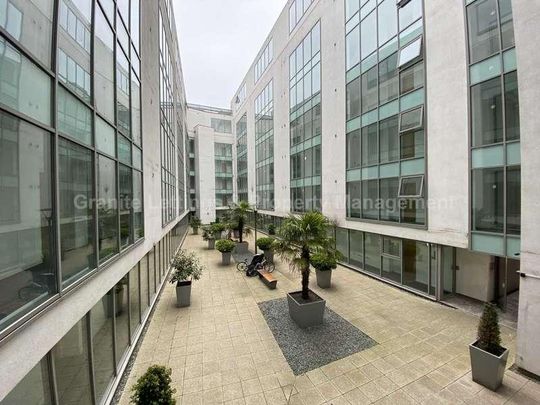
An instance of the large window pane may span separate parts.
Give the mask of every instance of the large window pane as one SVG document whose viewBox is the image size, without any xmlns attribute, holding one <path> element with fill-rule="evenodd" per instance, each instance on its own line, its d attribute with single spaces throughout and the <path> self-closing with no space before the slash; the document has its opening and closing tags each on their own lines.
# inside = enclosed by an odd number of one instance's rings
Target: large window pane
<svg viewBox="0 0 540 405">
<path fill-rule="evenodd" d="M 360 36 L 361 44 L 361 58 L 362 60 L 373 52 L 377 49 L 377 16 L 375 12 L 373 12 L 361 22 L 361 32 Z"/>
<path fill-rule="evenodd" d="M 141 301 L 141 313 L 143 317 L 147 310 L 149 306 L 149 275 L 148 258 L 147 254 L 140 262 L 140 279 Z"/>
<path fill-rule="evenodd" d="M 378 7 L 378 40 L 379 46 L 384 44 L 393 37 L 397 35 L 397 11 L 396 2 L 393 0 L 384 0 Z"/>
<path fill-rule="evenodd" d="M 476 85 L 471 88 L 472 129 L 473 146 L 480 146 L 503 141 L 503 113 L 501 81 L 499 77 Z"/>
<path fill-rule="evenodd" d="M 131 0 L 131 13 L 130 24 L 131 38 L 134 44 L 137 51 L 139 50 L 139 44 L 140 40 L 139 36 L 140 28 L 140 7 L 139 0 Z"/>
<path fill-rule="evenodd" d="M 43 302 L 56 292 L 55 258 L 54 249 L 54 228 L 51 189 L 51 151 L 49 134 L 10 115 L 0 112 L 0 293 L 0 330 L 5 327 Z"/>
<path fill-rule="evenodd" d="M 497 19 L 498 12 L 496 0 L 479 0 L 467 7 L 468 30 L 469 46 L 470 63 L 475 63 L 488 57 L 500 50 L 499 37 L 499 29 Z"/>
<path fill-rule="evenodd" d="M 356 79 L 349 83 L 346 88 L 346 92 L 347 114 L 346 119 L 349 120 L 354 118 L 360 115 L 361 110 L 360 95 L 360 78 L 356 78 Z"/>
<path fill-rule="evenodd" d="M 422 17 L 422 0 L 411 0 L 406 6 L 399 8 L 399 23 L 400 31 L 402 31 L 410 25 L 415 21 Z"/>
<path fill-rule="evenodd" d="M 137 330 L 138 325 L 140 325 L 140 317 L 139 276 L 139 265 L 137 264 L 130 270 L 129 275 L 129 307 L 130 315 L 131 335 L 133 336 Z"/>
<path fill-rule="evenodd" d="M 133 242 L 132 209 L 133 194 L 132 181 L 132 169 L 123 165 L 120 165 L 119 170 L 119 180 L 120 214 L 120 225 L 121 247 L 123 248 Z"/>
<path fill-rule="evenodd" d="M 401 159 L 419 158 L 424 156 L 424 133 L 423 129 L 418 131 L 403 133 L 400 138 L 401 142 L 400 149 Z"/>
<path fill-rule="evenodd" d="M 69 284 L 95 267 L 94 223 L 92 202 L 93 198 L 93 160 L 91 151 L 61 138 L 59 144 L 59 162 L 60 210 L 62 273 L 62 282 Z"/>
<path fill-rule="evenodd" d="M 361 218 L 361 207 L 362 203 L 361 196 L 361 184 L 360 180 L 355 182 L 349 182 L 347 185 L 348 201 L 347 199 L 348 207 L 348 216 L 352 218 Z"/>
<path fill-rule="evenodd" d="M 123 356 L 129 345 L 129 314 L 128 297 L 129 293 L 128 288 L 128 274 L 119 281 L 113 289 L 115 302 L 115 319 L 116 343 L 117 363 L 120 364 Z"/>
<path fill-rule="evenodd" d="M 372 125 L 365 127 L 361 129 L 362 141 L 361 149 L 362 155 L 362 166 L 367 166 L 379 163 L 378 162 L 378 155 L 377 124 L 372 124 Z"/>
<path fill-rule="evenodd" d="M 400 154 L 398 119 L 397 115 L 380 122 L 379 132 L 380 140 L 380 162 L 383 163 L 399 160 Z"/>
<path fill-rule="evenodd" d="M 95 374 L 96 390 L 96 395 L 98 404 L 104 397 L 108 387 L 114 376 L 115 369 L 114 364 L 113 339 L 113 310 L 112 293 L 108 292 L 97 303 L 92 309 L 90 314 L 91 318 L 93 349 L 93 358 Z"/>
<path fill-rule="evenodd" d="M 407 199 L 400 199 L 401 215 L 401 222 L 406 223 L 418 225 L 424 225 L 426 213 L 425 208 L 425 200 L 422 198 L 411 198 Z"/>
<path fill-rule="evenodd" d="M 514 71 L 505 75 L 504 80 L 505 102 L 505 116 L 506 136 L 506 140 L 514 140 L 520 138 L 520 129 L 519 106 L 518 85 L 517 72 Z"/>
<path fill-rule="evenodd" d="M 347 134 L 347 168 L 350 169 L 360 167 L 361 163 L 361 130 L 356 130 L 351 133 Z"/>
<path fill-rule="evenodd" d="M 365 242 L 365 261 L 364 270 L 376 274 L 380 274 L 381 259 L 379 235 L 367 233 L 364 234 Z"/>
<path fill-rule="evenodd" d="M 343 256 L 342 261 L 346 263 L 348 260 L 349 253 L 348 250 L 349 250 L 348 243 L 348 230 L 343 228 L 336 228 L 336 248 Z"/>
<path fill-rule="evenodd" d="M 61 404 L 74 404 L 91 405 L 92 401 L 89 370 L 88 334 L 86 318 L 83 318 L 67 333 L 53 349 L 53 353 L 55 365 L 58 396 L 58 402 Z"/>
<path fill-rule="evenodd" d="M 50 77 L 13 47 L 0 36 L 0 103 L 12 108 L 35 119 L 40 122 L 47 125 L 51 125 L 51 81 Z"/>
<path fill-rule="evenodd" d="M 513 20 L 512 7 L 511 0 L 499 0 L 499 10 L 501 25 L 501 35 L 502 45 L 503 49 L 513 46 L 515 41 L 514 36 Z"/>
<path fill-rule="evenodd" d="M 350 254 L 349 263 L 360 268 L 364 267 L 363 266 L 363 234 L 361 231 L 349 230 L 350 250 Z"/>
<path fill-rule="evenodd" d="M 429 272 L 429 248 L 426 243 L 407 240 L 403 240 L 402 244 L 403 248 L 403 284 L 410 287 L 423 292 L 428 292 Z"/>
<path fill-rule="evenodd" d="M 49 371 L 47 359 L 45 356 L 17 385 L 0 403 L 2 405 L 48 405 L 52 404 L 51 395 L 51 389 L 49 379 Z"/>
<path fill-rule="evenodd" d="M 397 178 L 380 179 L 380 199 L 381 201 L 380 218 L 382 220 L 397 222 L 399 221 L 399 209 L 398 198 L 399 178 L 395 177 Z"/>
<path fill-rule="evenodd" d="M 4 0 L 0 2 L 0 26 L 6 30 L 12 37 L 18 41 L 25 47 L 39 60 L 47 66 L 51 65 L 51 50 L 53 6 L 54 0 Z M 36 30 L 39 30 L 39 35 L 36 35 Z M 32 21 L 32 24 L 27 22 Z"/>
<path fill-rule="evenodd" d="M 481 231 L 496 232 L 502 233 L 504 228 L 504 168 L 493 168 L 487 169 L 474 170 L 472 178 L 473 230 Z"/>
<path fill-rule="evenodd" d="M 100 8 L 96 6 L 94 51 L 95 57 L 95 72 L 94 76 L 95 84 L 95 101 L 97 110 L 112 122 L 114 122 L 114 62 L 114 38 L 112 30 Z"/>
<path fill-rule="evenodd" d="M 400 93 L 404 94 L 417 89 L 423 87 L 424 83 L 424 66 L 423 62 L 422 62 L 408 68 L 400 73 Z"/>
<path fill-rule="evenodd" d="M 140 89 L 140 84 L 137 78 L 132 74 L 131 96 L 132 106 L 131 104 L 132 112 L 132 127 L 133 141 L 138 145 L 142 145 L 141 120 L 141 112 Z"/>
<path fill-rule="evenodd" d="M 377 65 L 366 72 L 362 74 L 361 79 L 362 83 L 361 88 L 362 112 L 364 113 L 373 109 L 378 106 L 378 78 Z"/>
<path fill-rule="evenodd" d="M 520 167 L 507 168 L 506 191 L 506 201 L 507 207 L 506 211 L 507 219 L 507 224 L 506 233 L 511 234 L 520 234 L 521 224 L 521 171 Z"/>
<path fill-rule="evenodd" d="M 129 137 L 131 136 L 130 127 L 131 129 L 130 104 L 130 72 L 129 63 L 124 53 L 118 45 L 117 47 L 117 63 L 116 67 L 117 77 L 116 76 L 117 84 L 117 121 L 118 129 L 125 135 Z"/>
<path fill-rule="evenodd" d="M 383 61 L 379 65 L 379 94 L 380 98 L 379 103 L 382 104 L 393 99 L 398 97 L 399 91 L 399 82 L 397 64 L 397 58 L 398 54 L 395 53 Z"/>
<path fill-rule="evenodd" d="M 96 139 L 96 148 L 101 152 L 108 154 L 113 157 L 115 156 L 116 146 L 116 138 L 114 128 L 112 127 L 103 120 L 97 116 L 96 123 L 96 129 L 95 133 Z"/>
<path fill-rule="evenodd" d="M 360 62 L 360 40 L 359 31 L 360 29 L 358 25 L 346 36 L 346 69 L 349 70 Z"/>
<path fill-rule="evenodd" d="M 62 133 L 88 145 L 92 145 L 92 111 L 80 101 L 61 86 L 58 86 L 58 130 Z"/>
<path fill-rule="evenodd" d="M 118 213 L 116 201 L 116 171 L 115 162 L 103 156 L 98 156 L 98 199 L 99 249 L 99 253 L 100 263 L 108 259 L 118 253 L 118 226 L 117 221 L 118 217 Z"/>
<path fill-rule="evenodd" d="M 387 279 L 397 282 L 401 283 L 401 260 L 400 255 L 401 243 L 399 239 L 386 237 L 382 237 L 383 248 L 382 267 L 382 276 Z"/>
<path fill-rule="evenodd" d="M 369 219 L 373 219 L 378 220 L 378 180 L 362 180 L 362 218 Z"/>
<path fill-rule="evenodd" d="M 134 226 L 135 240 L 141 239 L 144 235 L 144 228 L 143 205 L 142 175 L 142 173 L 134 170 L 133 175 L 133 196 Z"/>
</svg>

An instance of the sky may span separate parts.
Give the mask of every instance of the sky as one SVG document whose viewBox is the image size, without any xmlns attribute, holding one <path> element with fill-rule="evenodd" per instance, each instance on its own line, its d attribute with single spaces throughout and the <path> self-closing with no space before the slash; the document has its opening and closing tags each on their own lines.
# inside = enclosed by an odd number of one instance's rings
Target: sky
<svg viewBox="0 0 540 405">
<path fill-rule="evenodd" d="M 230 102 L 286 3 L 288 0 L 173 0 L 185 83 L 188 102 L 230 109 Z"/>
</svg>

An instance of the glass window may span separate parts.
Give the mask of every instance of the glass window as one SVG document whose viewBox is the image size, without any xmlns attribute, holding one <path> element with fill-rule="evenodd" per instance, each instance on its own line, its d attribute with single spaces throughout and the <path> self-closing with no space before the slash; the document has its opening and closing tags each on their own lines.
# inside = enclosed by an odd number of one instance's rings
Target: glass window
<svg viewBox="0 0 540 405">
<path fill-rule="evenodd" d="M 499 35 L 499 30 L 497 18 L 498 13 L 496 0 L 478 0 L 467 7 L 468 31 L 470 64 L 475 63 L 492 55 L 500 50 Z"/>
<path fill-rule="evenodd" d="M 400 154 L 398 123 L 398 117 L 397 115 L 381 121 L 379 122 L 380 163 L 384 163 L 399 160 Z"/>
<path fill-rule="evenodd" d="M 348 262 L 349 253 L 348 238 L 348 230 L 343 228 L 336 228 L 336 248 L 343 256 L 342 261 L 346 263 L 347 262 Z"/>
<path fill-rule="evenodd" d="M 421 198 L 407 198 L 400 200 L 401 216 L 401 222 L 406 223 L 418 225 L 425 225 L 425 200 Z"/>
<path fill-rule="evenodd" d="M 507 206 L 506 213 L 506 233 L 511 234 L 520 234 L 521 224 L 521 172 L 520 167 L 512 167 L 507 169 L 506 188 L 507 186 L 506 195 L 506 202 Z"/>
<path fill-rule="evenodd" d="M 377 65 L 366 72 L 362 74 L 361 79 L 362 82 L 361 87 L 361 92 L 362 112 L 364 113 L 369 111 L 377 107 L 378 103 L 378 89 L 377 76 L 378 78 Z"/>
<path fill-rule="evenodd" d="M 121 247 L 123 248 L 132 243 L 133 238 L 132 236 L 133 232 L 132 221 L 132 201 L 133 197 L 132 180 L 132 169 L 123 165 L 120 165 L 119 170 L 119 182 L 120 204 L 120 229 Z"/>
<path fill-rule="evenodd" d="M 403 7 L 399 8 L 399 21 L 400 31 L 402 31 L 410 25 L 417 20 L 422 17 L 422 0 L 412 0 Z"/>
<path fill-rule="evenodd" d="M 359 11 L 359 0 L 346 0 L 346 5 L 345 3 L 346 9 L 346 20 L 348 20 L 355 14 Z"/>
<path fill-rule="evenodd" d="M 137 171 L 133 171 L 133 196 L 134 226 L 135 240 L 138 240 L 144 237 L 144 228 L 143 205 L 142 178 L 142 173 Z"/>
<path fill-rule="evenodd" d="M 131 142 L 124 137 L 122 136 L 118 136 L 118 157 L 119 161 L 126 164 L 131 165 L 131 160 L 132 146 Z"/>
<path fill-rule="evenodd" d="M 378 162 L 378 154 L 377 125 L 376 123 L 361 129 L 361 140 L 362 166 L 367 166 L 379 163 Z"/>
<path fill-rule="evenodd" d="M 426 243 L 408 240 L 403 240 L 403 254 L 402 258 L 403 262 L 403 284 L 407 286 L 423 292 L 428 292 L 429 278 L 429 262 L 430 258 L 429 253 L 429 247 Z"/>
<path fill-rule="evenodd" d="M 140 316 L 139 277 L 139 263 L 130 270 L 129 275 L 129 302 L 130 314 L 131 336 L 135 335 L 137 329 L 141 322 Z"/>
<path fill-rule="evenodd" d="M 361 181 L 356 181 L 347 183 L 347 189 L 348 197 L 347 195 L 348 210 L 347 215 L 352 218 L 361 218 L 361 209 L 362 205 L 361 194 Z"/>
<path fill-rule="evenodd" d="M 361 166 L 361 130 L 356 130 L 351 133 L 347 134 L 347 168 L 349 169 L 356 168 Z"/>
<path fill-rule="evenodd" d="M 106 395 L 107 389 L 114 376 L 115 371 L 114 362 L 113 339 L 113 305 L 111 292 L 107 292 L 96 304 L 92 309 L 90 313 L 93 348 L 93 359 L 95 372 L 96 398 L 98 404 L 102 401 Z"/>
<path fill-rule="evenodd" d="M 349 120 L 355 118 L 360 115 L 361 110 L 360 93 L 360 78 L 358 77 L 347 85 L 346 89 L 347 115 L 346 119 Z"/>
<path fill-rule="evenodd" d="M 59 132 L 78 140 L 88 145 L 92 145 L 92 111 L 60 85 L 58 88 L 58 128 Z"/>
<path fill-rule="evenodd" d="M 115 148 L 116 143 L 115 140 L 115 133 L 114 128 L 109 125 L 103 120 L 97 116 L 96 123 L 96 146 L 99 151 L 107 154 L 114 157 L 115 155 Z"/>
<path fill-rule="evenodd" d="M 320 62 L 313 67 L 312 72 L 312 91 L 313 95 L 315 95 L 320 92 L 321 86 L 321 79 Z"/>
<path fill-rule="evenodd" d="M 382 237 L 382 247 L 383 251 L 382 264 L 382 277 L 401 283 L 401 270 L 400 247 L 400 240 L 398 239 L 386 237 Z"/>
<path fill-rule="evenodd" d="M 503 141 L 503 113 L 501 81 L 499 77 L 471 87 L 471 96 L 472 130 L 473 146 L 479 146 Z"/>
<path fill-rule="evenodd" d="M 379 65 L 379 94 L 380 98 L 379 103 L 382 104 L 398 97 L 399 93 L 399 88 L 397 62 L 398 53 L 395 53 L 383 61 Z"/>
<path fill-rule="evenodd" d="M 378 213 L 379 209 L 378 194 L 378 179 L 372 180 L 362 180 L 362 218 L 368 219 L 372 219 L 377 220 L 379 216 Z"/>
<path fill-rule="evenodd" d="M 375 12 L 373 12 L 361 22 L 361 32 L 360 36 L 361 44 L 361 58 L 362 60 L 368 56 L 377 49 L 377 16 Z"/>
<path fill-rule="evenodd" d="M 519 106 L 518 85 L 517 72 L 515 71 L 505 75 L 504 78 L 505 116 L 506 136 L 506 140 L 514 140 L 520 138 L 520 129 Z"/>
<path fill-rule="evenodd" d="M 131 38 L 137 51 L 139 50 L 140 36 L 140 7 L 139 0 L 131 0 L 131 17 L 130 22 Z"/>
<path fill-rule="evenodd" d="M 0 112 L 0 275 L 0 315 L 0 330 L 30 311 L 56 293 L 55 255 L 53 247 L 55 242 L 51 188 L 51 147 L 49 134 L 8 114 Z"/>
<path fill-rule="evenodd" d="M 400 49 L 399 54 L 399 60 L 398 65 L 400 68 L 419 57 L 422 55 L 422 37 L 419 38 L 412 42 L 406 46 Z"/>
<path fill-rule="evenodd" d="M 114 39 L 113 33 L 103 13 L 99 7 L 96 7 L 95 22 L 95 30 L 94 53 L 95 62 L 94 66 L 95 94 L 95 102 L 97 111 L 104 115 L 109 121 L 114 122 L 115 117 L 114 112 Z"/>
<path fill-rule="evenodd" d="M 129 63 L 124 53 L 118 45 L 117 48 L 117 63 L 116 67 L 117 75 L 116 79 L 117 81 L 117 124 L 120 132 L 129 137 L 131 136 L 130 127 L 131 122 L 130 111 L 130 72 Z"/>
<path fill-rule="evenodd" d="M 499 0 L 499 15 L 501 23 L 501 33 L 502 47 L 503 49 L 508 48 L 514 46 L 515 41 L 514 38 L 513 17 L 511 0 Z"/>
<path fill-rule="evenodd" d="M 397 25 L 398 18 L 397 17 L 397 11 L 396 2 L 393 0 L 384 0 L 378 7 L 378 40 L 379 46 L 384 44 L 389 40 L 397 35 L 398 28 Z"/>
<path fill-rule="evenodd" d="M 349 262 L 352 265 L 362 268 L 363 266 L 363 233 L 359 231 L 353 230 L 349 230 L 350 255 Z"/>
<path fill-rule="evenodd" d="M 100 264 L 118 253 L 118 233 L 117 216 L 118 214 L 116 200 L 116 165 L 114 161 L 103 156 L 98 156 L 98 207 L 99 241 L 99 252 Z"/>
<path fill-rule="evenodd" d="M 149 275 L 148 258 L 148 254 L 140 262 L 140 274 L 141 308 L 141 315 L 143 318 L 149 306 Z"/>
<path fill-rule="evenodd" d="M 128 287 L 128 281 L 129 275 L 126 275 L 113 287 L 115 303 L 115 331 L 117 360 L 117 364 L 119 365 L 129 345 L 130 338 L 129 329 L 129 317 L 128 294 L 129 294 Z"/>
<path fill-rule="evenodd" d="M 3 104 L 33 118 L 42 123 L 47 125 L 51 125 L 51 81 L 50 77 L 13 47 L 0 36 L 0 104 Z"/>
<path fill-rule="evenodd" d="M 413 91 L 424 86 L 424 66 L 423 62 L 422 62 L 403 70 L 400 74 L 400 93 L 403 94 Z"/>
<path fill-rule="evenodd" d="M 67 284 L 74 282 L 78 278 L 95 268 L 94 222 L 92 201 L 93 197 L 93 164 L 92 151 L 60 138 L 59 143 L 59 174 L 60 196 L 60 212 L 62 272 L 62 281 Z"/>
<path fill-rule="evenodd" d="M 399 207 L 398 198 L 399 178 L 388 178 L 380 179 L 380 219 L 386 221 L 399 222 Z"/>
<path fill-rule="evenodd" d="M 92 405 L 92 400 L 89 369 L 88 342 L 87 338 L 88 334 L 87 328 L 86 317 L 84 317 L 66 334 L 52 350 L 53 354 L 55 367 L 58 397 L 58 403 L 74 403 L 88 405 Z"/>
<path fill-rule="evenodd" d="M 51 389 L 49 379 L 49 369 L 47 357 L 44 357 L 17 385 L 0 403 L 2 405 L 52 405 Z"/>
<path fill-rule="evenodd" d="M 487 169 L 481 169 L 473 170 L 472 177 L 472 216 L 473 230 L 502 233 L 504 230 L 504 168 L 489 168 Z"/>
<path fill-rule="evenodd" d="M 364 247 L 365 255 L 365 261 L 364 270 L 376 274 L 380 274 L 381 259 L 380 248 L 380 239 L 379 235 L 367 233 L 364 234 L 365 243 Z"/>
<path fill-rule="evenodd" d="M 423 127 L 423 107 L 419 107 L 412 110 L 405 112 L 401 113 L 400 118 L 400 132 L 404 132 L 414 130 Z"/>
<path fill-rule="evenodd" d="M 157 285 L 156 281 L 157 279 L 156 274 L 159 274 L 159 244 L 154 246 L 154 248 L 148 253 L 149 261 L 148 269 L 149 279 L 149 292 L 150 300 L 153 298 L 156 292 L 156 285 Z"/>
<path fill-rule="evenodd" d="M 415 176 L 411 177 L 403 177 L 400 179 L 399 192 L 399 197 L 421 197 L 423 194 L 424 176 Z"/>
<path fill-rule="evenodd" d="M 140 84 L 138 79 L 137 79 L 132 72 L 131 96 L 132 105 L 131 103 L 132 119 L 132 128 L 133 140 L 137 145 L 142 146 L 141 120 L 141 113 L 140 90 Z"/>
<path fill-rule="evenodd" d="M 346 37 L 346 69 L 348 70 L 356 65 L 360 62 L 360 38 L 359 33 L 360 29 L 357 25 Z"/>
<path fill-rule="evenodd" d="M 423 129 L 418 131 L 402 133 L 400 138 L 401 140 L 400 150 L 401 152 L 401 159 L 407 159 L 423 157 L 424 155 L 424 133 Z"/>
</svg>

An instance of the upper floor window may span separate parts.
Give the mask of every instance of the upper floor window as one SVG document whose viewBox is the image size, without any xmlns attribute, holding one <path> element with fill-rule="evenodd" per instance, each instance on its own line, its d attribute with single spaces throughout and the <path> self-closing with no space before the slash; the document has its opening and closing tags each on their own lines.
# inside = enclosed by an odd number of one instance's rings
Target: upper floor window
<svg viewBox="0 0 540 405">
<path fill-rule="evenodd" d="M 309 8 L 313 1 L 314 0 L 294 0 L 291 4 L 289 11 L 289 32 L 292 32 L 303 16 Z"/>
<path fill-rule="evenodd" d="M 255 65 L 255 81 L 256 83 L 267 69 L 271 62 L 273 58 L 273 42 L 271 38 L 259 56 Z M 245 93 L 244 96 L 245 98 Z"/>
<path fill-rule="evenodd" d="M 216 132 L 227 133 L 232 133 L 232 122 L 229 120 L 215 118 L 211 118 L 211 126 Z"/>
</svg>

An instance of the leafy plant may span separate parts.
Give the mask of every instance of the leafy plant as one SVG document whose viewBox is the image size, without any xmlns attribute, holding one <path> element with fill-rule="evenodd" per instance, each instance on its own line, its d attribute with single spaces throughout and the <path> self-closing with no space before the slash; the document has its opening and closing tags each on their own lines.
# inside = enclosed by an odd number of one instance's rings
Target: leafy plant
<svg viewBox="0 0 540 405">
<path fill-rule="evenodd" d="M 309 281 L 311 257 L 314 254 L 321 251 L 326 251 L 334 255 L 339 255 L 335 248 L 335 239 L 327 234 L 327 229 L 332 223 L 321 212 L 311 211 L 299 216 L 292 215 L 285 219 L 279 230 L 279 237 L 274 244 L 274 250 L 279 256 L 288 261 L 292 269 L 300 271 L 302 278 L 302 298 L 309 301 Z"/>
<path fill-rule="evenodd" d="M 240 201 L 239 203 L 235 204 L 230 207 L 230 221 L 236 225 L 235 230 L 237 230 L 239 234 L 239 242 L 242 243 L 243 241 L 243 236 L 249 234 L 249 228 L 246 228 L 245 225 L 247 221 L 248 213 L 252 211 L 252 207 L 250 205 L 247 201 Z"/>
<path fill-rule="evenodd" d="M 257 247 L 262 250 L 265 251 L 272 249 L 275 239 L 276 238 L 268 237 L 261 237 L 263 238 L 259 238 L 256 242 Z"/>
<path fill-rule="evenodd" d="M 215 222 L 210 225 L 210 229 L 215 238 L 217 236 L 221 236 L 221 233 L 225 230 L 227 229 L 226 224 L 219 222 Z"/>
<path fill-rule="evenodd" d="M 182 249 L 177 252 L 171 263 L 174 270 L 170 278 L 169 282 L 173 284 L 184 281 L 190 280 L 199 280 L 205 267 L 200 264 L 199 257 L 193 252 L 188 252 Z"/>
<path fill-rule="evenodd" d="M 226 239 L 222 239 L 217 241 L 216 240 L 215 248 L 222 253 L 227 253 L 232 252 L 236 245 L 232 240 Z"/>
<path fill-rule="evenodd" d="M 271 224 L 270 225 L 269 224 L 267 228 L 268 230 L 268 234 L 271 235 L 275 235 L 276 233 L 276 229 L 275 225 Z"/>
<path fill-rule="evenodd" d="M 201 220 L 196 216 L 192 216 L 190 220 L 190 227 L 194 228 L 199 228 L 201 225 Z"/>
<path fill-rule="evenodd" d="M 210 240 L 215 239 L 214 234 L 211 228 L 211 225 L 206 225 L 202 227 L 202 236 L 203 240 L 207 241 Z"/>
<path fill-rule="evenodd" d="M 321 251 L 316 253 L 311 256 L 310 263 L 316 270 L 321 271 L 329 271 L 337 268 L 338 255 L 336 254 L 329 253 L 325 251 Z"/>
<path fill-rule="evenodd" d="M 173 405 L 177 403 L 173 396 L 176 391 L 175 389 L 171 388 L 171 378 L 172 370 L 163 366 L 153 365 L 139 378 L 137 382 L 132 388 L 133 393 L 131 397 L 131 403 L 142 405 Z"/>
<path fill-rule="evenodd" d="M 477 339 L 478 340 L 477 347 L 493 354 L 499 354 L 501 350 L 501 341 L 497 310 L 495 305 L 491 303 L 486 303 L 484 307 L 483 313 L 479 323 Z"/>
</svg>

